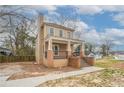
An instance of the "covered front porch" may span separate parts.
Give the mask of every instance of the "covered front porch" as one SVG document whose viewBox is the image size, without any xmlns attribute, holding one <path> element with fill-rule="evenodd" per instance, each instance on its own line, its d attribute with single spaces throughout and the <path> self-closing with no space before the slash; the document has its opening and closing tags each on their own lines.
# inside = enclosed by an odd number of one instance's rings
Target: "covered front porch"
<svg viewBox="0 0 124 93">
<path fill-rule="evenodd" d="M 81 41 L 69 40 L 60 40 L 52 38 L 52 39 L 47 40 L 45 43 L 45 60 L 44 58 L 45 62 L 45 65 L 49 67 L 59 67 L 68 66 L 69 62 L 69 58 L 73 56 L 77 56 L 81 57 L 79 56 L 84 56 L 84 50 L 83 52 L 84 47 L 82 42 Z M 77 47 L 79 47 L 79 51 L 75 51 Z"/>
</svg>

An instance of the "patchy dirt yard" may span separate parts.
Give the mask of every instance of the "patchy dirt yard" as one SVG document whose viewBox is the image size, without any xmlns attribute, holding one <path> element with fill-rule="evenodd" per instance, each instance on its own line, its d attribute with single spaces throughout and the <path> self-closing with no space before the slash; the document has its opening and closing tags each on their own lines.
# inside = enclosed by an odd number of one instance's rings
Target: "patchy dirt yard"
<svg viewBox="0 0 124 93">
<path fill-rule="evenodd" d="M 98 72 L 91 73 L 77 76 L 74 76 L 66 78 L 60 79 L 49 81 L 39 85 L 39 87 L 118 87 L 116 86 L 120 87 L 124 87 L 124 63 L 123 61 L 119 61 L 111 60 L 111 58 L 105 58 L 101 60 L 97 60 L 95 66 L 107 68 L 105 70 Z"/>
<path fill-rule="evenodd" d="M 119 86 L 124 87 L 124 72 L 117 71 L 113 70 L 108 70 L 108 69 L 100 72 L 90 73 L 91 74 L 86 74 L 78 76 L 68 77 L 69 78 L 55 80 L 49 81 L 38 86 L 43 87 L 114 87 Z"/>
<path fill-rule="evenodd" d="M 91 73 L 77 76 L 74 76 L 66 78 L 59 79 L 45 82 L 45 83 L 38 85 L 40 87 L 93 87 L 97 86 L 98 87 L 115 87 L 119 86 L 120 87 L 124 87 L 124 61 L 117 61 L 113 60 L 110 58 L 104 58 L 104 59 L 96 61 L 95 66 L 106 68 L 105 70 L 98 72 Z M 22 63 L 24 62 L 18 62 L 16 63 L 4 63 L 0 64 L 0 76 L 8 76 L 10 77 L 6 80 L 11 80 L 24 78 L 31 77 L 40 76 L 50 74 L 57 74 L 70 71 L 77 70 L 79 70 L 69 67 L 61 68 L 52 69 L 54 68 L 47 68 L 43 66 L 39 65 L 34 65 L 32 61 L 32 63 L 30 62 Z"/>
<path fill-rule="evenodd" d="M 22 66 L 16 63 L 10 63 L 12 64 L 8 63 L 0 63 L 0 76 L 9 76 L 15 73 L 17 73 L 23 71 Z"/>
<path fill-rule="evenodd" d="M 47 68 L 41 65 L 36 65 L 30 62 L 25 63 L 21 62 L 16 62 L 18 63 L 4 63 L 0 64 L 0 76 L 8 76 L 10 77 L 6 80 L 12 80 L 25 78 L 30 77 L 41 76 L 49 74 L 57 74 L 70 71 L 77 70 L 79 70 L 74 68 L 69 67 L 59 68 Z"/>
</svg>

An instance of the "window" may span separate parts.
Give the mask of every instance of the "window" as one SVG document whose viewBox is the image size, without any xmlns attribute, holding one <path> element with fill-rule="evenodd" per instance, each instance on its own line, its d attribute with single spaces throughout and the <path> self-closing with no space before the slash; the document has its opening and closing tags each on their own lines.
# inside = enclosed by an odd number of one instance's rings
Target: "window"
<svg viewBox="0 0 124 93">
<path fill-rule="evenodd" d="M 67 38 L 70 38 L 70 32 L 67 32 Z"/>
<path fill-rule="evenodd" d="M 64 31 L 60 30 L 60 37 L 63 37 L 63 32 Z"/>
<path fill-rule="evenodd" d="M 50 36 L 54 36 L 54 29 L 52 28 L 49 29 L 49 34 Z"/>
<path fill-rule="evenodd" d="M 67 38 L 70 38 L 68 39 L 72 38 L 72 32 L 67 32 Z"/>
<path fill-rule="evenodd" d="M 59 45 L 55 44 L 57 45 L 53 45 L 54 56 L 58 56 L 59 54 Z"/>
</svg>

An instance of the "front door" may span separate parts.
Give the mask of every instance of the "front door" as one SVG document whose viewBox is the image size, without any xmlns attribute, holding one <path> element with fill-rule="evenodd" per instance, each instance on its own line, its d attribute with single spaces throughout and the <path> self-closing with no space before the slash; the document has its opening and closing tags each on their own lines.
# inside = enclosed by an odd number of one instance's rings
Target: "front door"
<svg viewBox="0 0 124 93">
<path fill-rule="evenodd" d="M 55 44 L 57 45 L 53 45 L 54 56 L 59 56 L 59 45 Z"/>
</svg>

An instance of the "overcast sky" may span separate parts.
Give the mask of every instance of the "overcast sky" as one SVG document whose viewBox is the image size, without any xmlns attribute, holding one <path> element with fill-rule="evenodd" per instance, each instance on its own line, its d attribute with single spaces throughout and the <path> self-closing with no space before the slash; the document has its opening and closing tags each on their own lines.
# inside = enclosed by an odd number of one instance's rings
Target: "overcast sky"
<svg viewBox="0 0 124 93">
<path fill-rule="evenodd" d="M 53 17 L 54 19 L 60 15 L 62 13 L 66 15 L 72 16 L 72 15 L 76 14 L 76 17 L 77 15 L 79 19 L 78 26 L 78 30 L 85 32 L 84 38 L 89 42 L 100 43 L 101 38 L 106 38 L 106 37 L 114 41 L 114 43 L 116 46 L 115 45 L 114 50 L 124 50 L 124 6 L 88 6 L 85 5 L 81 6 L 23 6 L 26 8 L 31 10 L 25 11 L 25 13 L 26 11 L 28 16 L 32 15 L 37 16 L 37 12 L 41 12 L 42 13 L 49 18 L 49 17 Z M 82 36 L 83 38 L 83 35 Z"/>
</svg>

